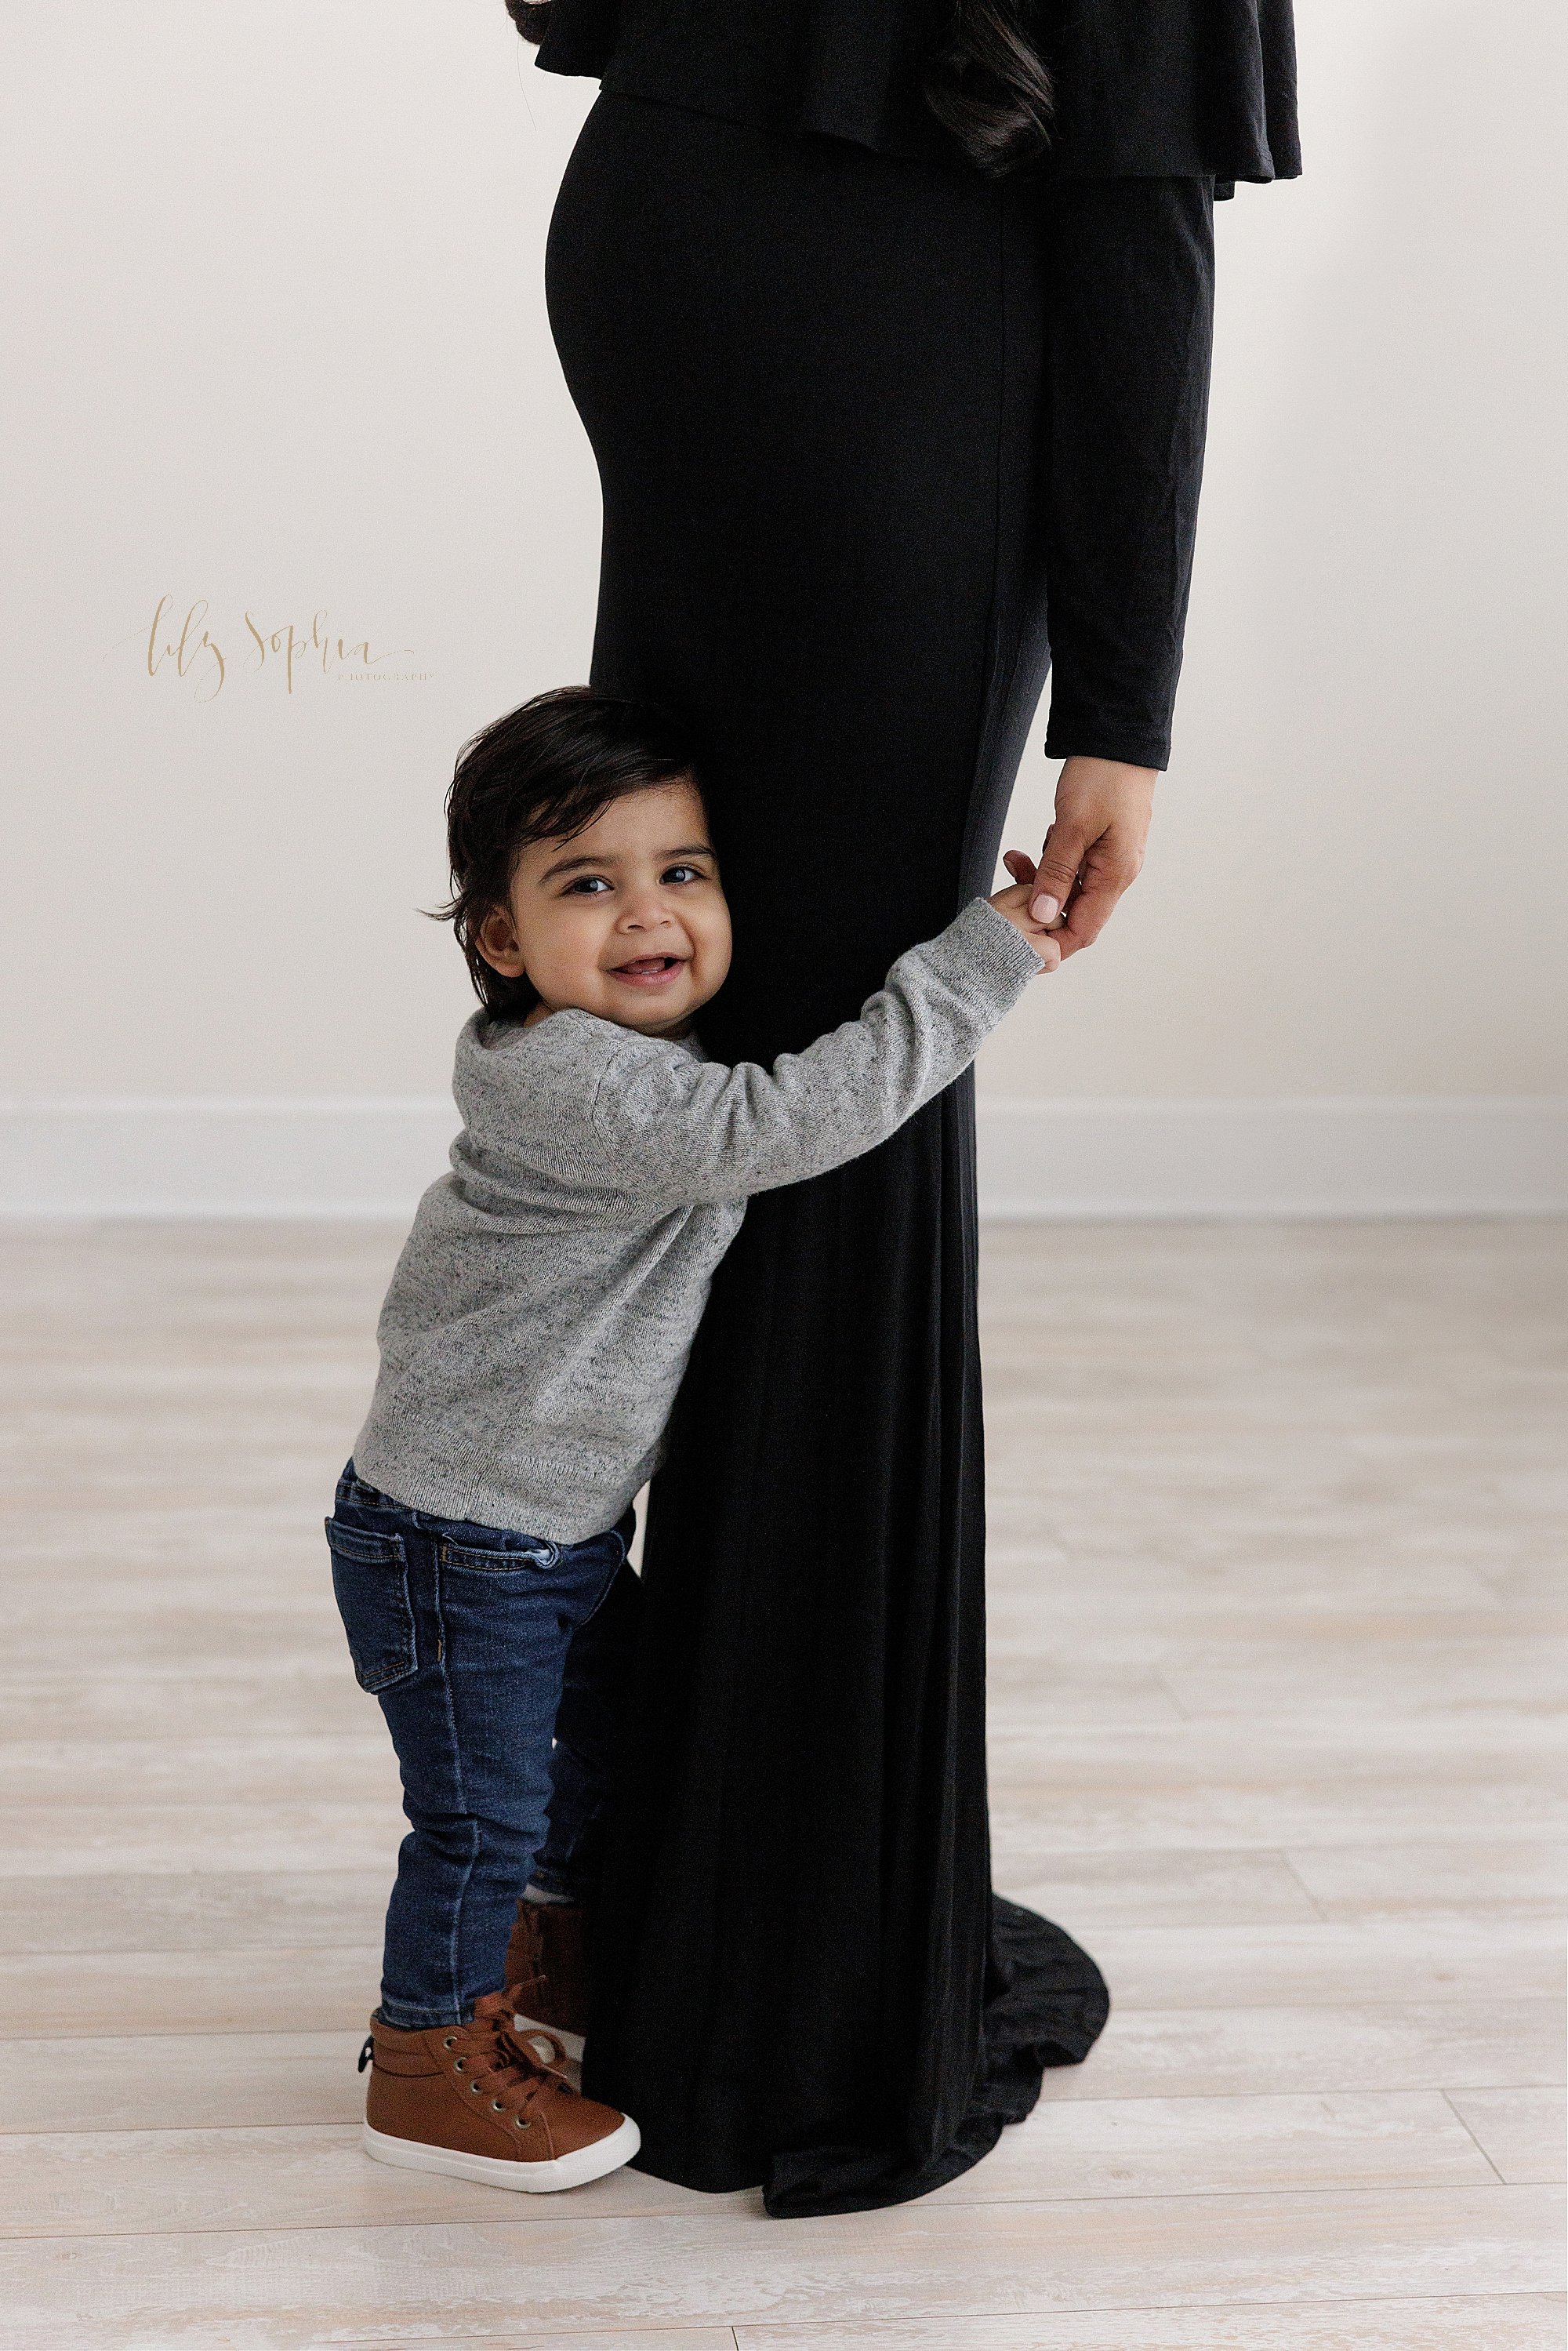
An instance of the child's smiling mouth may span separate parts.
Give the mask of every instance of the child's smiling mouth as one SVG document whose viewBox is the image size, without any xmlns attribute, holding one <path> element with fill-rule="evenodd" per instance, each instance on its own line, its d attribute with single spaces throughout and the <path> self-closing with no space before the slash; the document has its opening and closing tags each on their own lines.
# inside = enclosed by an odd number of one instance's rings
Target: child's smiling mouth
<svg viewBox="0 0 1568 2351">
<path fill-rule="evenodd" d="M 612 967 L 610 976 L 636 987 L 646 987 L 666 983 L 685 969 L 686 958 L 670 955 L 637 957 L 622 966 Z"/>
</svg>

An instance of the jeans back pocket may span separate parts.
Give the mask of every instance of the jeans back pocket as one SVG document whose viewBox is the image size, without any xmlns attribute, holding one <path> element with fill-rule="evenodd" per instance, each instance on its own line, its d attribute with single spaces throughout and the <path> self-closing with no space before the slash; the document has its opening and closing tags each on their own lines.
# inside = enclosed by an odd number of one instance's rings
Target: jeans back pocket
<svg viewBox="0 0 1568 2351">
<path fill-rule="evenodd" d="M 406 1553 L 402 1536 L 367 1532 L 329 1518 L 324 1524 L 330 1551 L 334 1590 L 357 1679 L 364 1690 L 375 1694 L 413 1675 L 417 1665 L 413 1614 L 409 1592 Z"/>
</svg>

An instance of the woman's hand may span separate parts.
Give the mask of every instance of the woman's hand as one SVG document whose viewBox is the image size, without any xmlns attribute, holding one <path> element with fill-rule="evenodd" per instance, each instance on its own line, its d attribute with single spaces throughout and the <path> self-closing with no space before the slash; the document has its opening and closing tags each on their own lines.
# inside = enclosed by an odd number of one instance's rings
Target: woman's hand
<svg viewBox="0 0 1568 2351">
<path fill-rule="evenodd" d="M 1036 866 L 1019 852 L 1009 852 L 1004 862 L 1016 882 L 1034 884 L 1030 913 L 1037 921 L 1052 925 L 1063 958 L 1093 943 L 1141 868 L 1152 817 L 1157 771 L 1096 758 L 1074 757 L 1066 760 L 1058 781 L 1054 817 Z"/>
</svg>

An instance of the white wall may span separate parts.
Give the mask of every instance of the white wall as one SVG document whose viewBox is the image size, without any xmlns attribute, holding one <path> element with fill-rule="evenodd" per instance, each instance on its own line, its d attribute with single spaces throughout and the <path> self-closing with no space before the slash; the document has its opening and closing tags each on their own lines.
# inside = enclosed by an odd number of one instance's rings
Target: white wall
<svg viewBox="0 0 1568 2351">
<path fill-rule="evenodd" d="M 273 0 L 261 11 L 195 0 L 80 1 L 11 15 L 5 98 L 7 538 L 5 1040 L 0 1084 L 21 1104 L 0 1197 L 122 1206 L 115 1165 L 161 1144 L 147 1098 L 267 1097 L 298 1139 L 342 1126 L 341 1098 L 439 1096 L 467 994 L 451 940 L 415 911 L 442 893 L 440 799 L 458 740 L 522 695 L 586 668 L 598 511 L 591 461 L 556 372 L 540 296 L 541 249 L 555 184 L 591 90 L 535 74 L 496 0 Z M 1564 328 L 1556 146 L 1565 37 L 1556 0 L 1308 0 L 1301 28 L 1307 179 L 1240 195 L 1219 214 L 1220 313 L 1211 450 L 1177 745 L 1145 876 L 1102 947 L 1033 997 L 984 1061 L 988 1098 L 1061 1103 L 1099 1137 L 1067 1191 L 1106 1188 L 1104 1156 L 1149 1100 L 1252 1103 L 1287 1171 L 1318 1097 L 1361 1097 L 1379 1134 L 1405 1097 L 1484 1134 L 1486 1098 L 1508 1098 L 1487 1168 L 1433 1194 L 1437 1205 L 1509 1205 L 1504 1160 L 1533 1154 L 1530 1206 L 1554 1196 L 1542 1098 L 1567 1089 L 1568 932 L 1555 908 L 1568 847 L 1558 709 Z M 377 662 L 285 673 L 246 630 L 309 632 L 314 613 Z M 197 599 L 224 661 L 147 664 L 153 612 L 166 597 L 164 643 Z M 1051 1133 L 1011 1109 L 1009 1199 Z M 1014 838 L 1042 829 L 1050 776 L 1036 754 L 1020 788 Z M 87 1177 L 72 1135 L 108 1102 Z M 327 1096 L 335 1108 L 302 1127 L 292 1105 Z"/>
<path fill-rule="evenodd" d="M 1560 912 L 1568 835 L 1568 734 L 1562 718 L 1568 212 L 1557 160 L 1568 26 L 1557 0 L 1301 0 L 1301 85 L 1307 175 L 1294 184 L 1242 191 L 1218 215 L 1219 315 L 1209 455 L 1176 743 L 1144 880 L 1082 981 L 1009 1033 L 993 1051 L 988 1077 L 1009 1090 L 1281 1095 L 1557 1092 L 1568 1077 L 1568 930 Z"/>
</svg>

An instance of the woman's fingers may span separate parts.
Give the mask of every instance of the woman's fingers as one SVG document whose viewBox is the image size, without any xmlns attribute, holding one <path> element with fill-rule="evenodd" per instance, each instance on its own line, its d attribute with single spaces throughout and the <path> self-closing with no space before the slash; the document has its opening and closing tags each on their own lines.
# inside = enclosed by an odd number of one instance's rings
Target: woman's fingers
<svg viewBox="0 0 1568 2351">
<path fill-rule="evenodd" d="M 1137 877 L 1143 863 L 1144 830 L 1135 823 L 1113 820 L 1089 851 L 1080 873 L 1077 887 L 1069 904 L 1061 935 L 1064 953 L 1069 955 L 1093 943 L 1104 927 L 1123 894 Z"/>
<path fill-rule="evenodd" d="M 1067 917 L 1060 933 L 1064 956 L 1093 943 L 1140 868 L 1151 819 L 1155 772 L 1106 760 L 1077 757 L 1067 759 L 1058 781 L 1055 817 L 1042 851 L 1030 910 L 1044 921 L 1043 903 L 1053 898 Z"/>
<path fill-rule="evenodd" d="M 1060 935 L 1064 954 L 1071 954 L 1093 943 L 1104 927 L 1119 900 L 1137 874 L 1137 864 L 1127 866 L 1109 857 L 1102 861 L 1097 851 L 1092 854 L 1080 875 L 1077 887 L 1069 903 L 1065 920 Z"/>
<path fill-rule="evenodd" d="M 1040 870 L 1036 861 L 1021 851 L 1004 852 L 1003 862 L 1016 884 L 1028 888 L 1035 884 Z M 1036 900 L 1030 904 L 1030 918 L 1054 931 L 1061 926 L 1062 917 L 1060 910 L 1046 915 L 1036 913 L 1036 905 L 1042 902 Z"/>
<path fill-rule="evenodd" d="M 1030 912 L 1040 922 L 1052 922 L 1066 909 L 1084 858 L 1092 845 L 1093 835 L 1082 822 L 1063 820 L 1060 816 L 1049 830 L 1032 878 L 1037 887 Z"/>
</svg>

